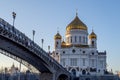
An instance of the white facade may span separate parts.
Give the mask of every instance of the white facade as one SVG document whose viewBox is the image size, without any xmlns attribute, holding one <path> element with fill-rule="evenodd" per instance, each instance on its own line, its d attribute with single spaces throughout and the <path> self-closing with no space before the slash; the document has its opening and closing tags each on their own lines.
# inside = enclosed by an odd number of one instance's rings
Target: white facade
<svg viewBox="0 0 120 80">
<path fill-rule="evenodd" d="M 53 54 L 52 52 L 52 57 L 56 60 L 69 71 L 75 76 L 91 74 L 89 75 L 99 74 L 97 75 L 101 74 L 105 74 L 104 73 L 106 70 L 106 54 L 105 50 L 104 52 L 99 52 L 97 49 L 97 38 L 96 34 L 92 31 L 93 32 L 89 35 L 88 33 L 87 26 L 79 19 L 77 15 L 76 16 L 75 18 L 66 28 L 65 41 L 60 40 L 62 39 L 62 38 L 60 34 L 59 35 L 59 31 L 55 36 L 55 50 Z"/>
</svg>

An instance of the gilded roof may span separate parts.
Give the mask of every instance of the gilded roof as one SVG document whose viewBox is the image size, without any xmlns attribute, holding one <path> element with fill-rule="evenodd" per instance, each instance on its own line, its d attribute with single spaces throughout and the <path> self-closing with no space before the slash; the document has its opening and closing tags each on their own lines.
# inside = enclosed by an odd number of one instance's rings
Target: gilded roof
<svg viewBox="0 0 120 80">
<path fill-rule="evenodd" d="M 76 16 L 74 19 L 66 28 L 67 31 L 74 29 L 76 29 L 87 30 L 87 26 L 79 19 L 77 15 Z"/>
<path fill-rule="evenodd" d="M 65 41 L 62 41 L 61 46 L 65 46 L 66 45 Z"/>
<path fill-rule="evenodd" d="M 90 39 L 94 39 L 92 38 L 96 39 L 97 38 L 96 34 L 92 31 L 92 32 L 89 36 Z"/>
<path fill-rule="evenodd" d="M 54 39 L 61 39 L 62 38 L 60 34 L 58 32 L 54 37 Z"/>
</svg>

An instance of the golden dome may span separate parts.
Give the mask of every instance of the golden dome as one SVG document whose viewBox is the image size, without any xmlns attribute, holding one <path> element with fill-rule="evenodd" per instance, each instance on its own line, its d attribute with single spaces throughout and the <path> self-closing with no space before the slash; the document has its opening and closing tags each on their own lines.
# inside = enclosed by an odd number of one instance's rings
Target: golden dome
<svg viewBox="0 0 120 80">
<path fill-rule="evenodd" d="M 90 39 L 96 39 L 97 38 L 96 34 L 92 31 L 92 32 L 89 36 Z"/>
<path fill-rule="evenodd" d="M 62 38 L 60 34 L 58 32 L 54 37 L 54 39 L 61 39 Z"/>
<path fill-rule="evenodd" d="M 63 40 L 61 44 L 62 46 L 66 45 L 66 44 Z"/>
<path fill-rule="evenodd" d="M 66 27 L 66 30 L 69 31 L 73 29 L 74 29 L 87 30 L 87 26 L 79 19 L 77 15 L 76 15 L 75 19 Z"/>
</svg>

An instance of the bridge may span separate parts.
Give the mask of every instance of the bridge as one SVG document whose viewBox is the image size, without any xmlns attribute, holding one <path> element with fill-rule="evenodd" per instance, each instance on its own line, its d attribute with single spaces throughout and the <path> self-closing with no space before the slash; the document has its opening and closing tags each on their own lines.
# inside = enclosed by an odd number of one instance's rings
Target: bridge
<svg viewBox="0 0 120 80">
<path fill-rule="evenodd" d="M 33 41 L 25 35 L 25 34 L 21 32 L 13 26 L 4 20 L 0 18 L 0 53 L 1 53 L 16 60 L 24 65 L 28 67 L 32 67 L 31 69 L 38 71 L 40 74 L 40 80 L 70 80 L 70 73 L 64 68 L 56 61 L 45 51 L 40 47 Z"/>
</svg>

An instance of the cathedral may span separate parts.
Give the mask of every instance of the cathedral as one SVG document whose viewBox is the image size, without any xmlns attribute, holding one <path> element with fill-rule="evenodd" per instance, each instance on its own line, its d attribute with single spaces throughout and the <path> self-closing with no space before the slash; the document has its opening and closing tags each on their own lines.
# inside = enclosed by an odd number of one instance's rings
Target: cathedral
<svg viewBox="0 0 120 80">
<path fill-rule="evenodd" d="M 97 49 L 97 36 L 93 30 L 92 30 L 90 34 L 88 32 L 88 28 L 80 19 L 76 12 L 76 15 L 74 19 L 68 24 L 66 28 L 65 38 L 64 40 L 58 31 L 54 38 L 55 41 L 54 46 L 54 50 L 51 56 L 56 60 L 65 68 L 74 76 L 79 77 L 81 75 L 102 75 L 107 71 L 106 66 L 106 51 L 102 52 L 99 52 Z"/>
</svg>

